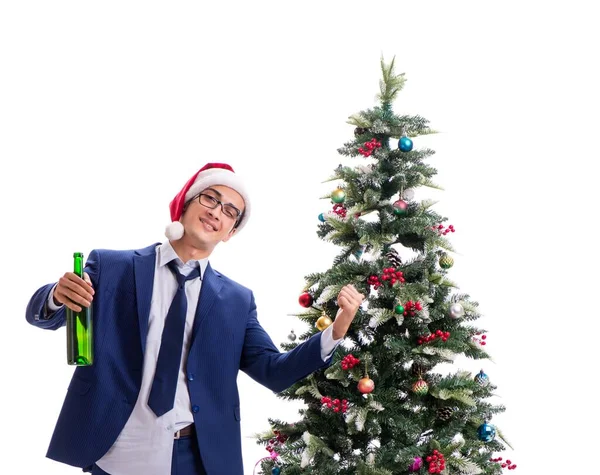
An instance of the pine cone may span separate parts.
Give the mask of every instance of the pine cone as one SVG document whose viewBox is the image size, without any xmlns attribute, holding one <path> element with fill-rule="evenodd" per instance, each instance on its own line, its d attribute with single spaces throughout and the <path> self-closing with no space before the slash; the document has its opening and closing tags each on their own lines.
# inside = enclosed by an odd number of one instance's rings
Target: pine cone
<svg viewBox="0 0 600 475">
<path fill-rule="evenodd" d="M 437 411 L 436 415 L 439 420 L 444 421 L 448 421 L 452 415 L 454 411 L 451 407 L 442 407 L 437 410 Z"/>
<path fill-rule="evenodd" d="M 355 136 L 357 136 L 365 134 L 369 132 L 369 130 L 368 128 L 356 127 L 354 131 Z"/>
<path fill-rule="evenodd" d="M 421 376 L 427 373 L 428 369 L 425 365 L 414 361 L 411 367 L 411 373 L 416 376 Z"/>
<path fill-rule="evenodd" d="M 398 254 L 398 253 L 395 249 L 391 248 L 386 254 L 386 257 L 394 267 L 399 267 L 402 263 L 401 259 Z"/>
</svg>

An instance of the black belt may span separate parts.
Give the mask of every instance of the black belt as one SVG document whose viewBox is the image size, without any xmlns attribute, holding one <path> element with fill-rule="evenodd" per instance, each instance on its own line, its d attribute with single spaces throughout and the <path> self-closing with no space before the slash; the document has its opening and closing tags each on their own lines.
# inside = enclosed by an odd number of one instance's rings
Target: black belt
<svg viewBox="0 0 600 475">
<path fill-rule="evenodd" d="M 188 437 L 194 434 L 195 432 L 195 425 L 191 424 L 179 430 L 174 433 L 174 438 L 175 440 L 179 439 L 183 437 Z"/>
</svg>

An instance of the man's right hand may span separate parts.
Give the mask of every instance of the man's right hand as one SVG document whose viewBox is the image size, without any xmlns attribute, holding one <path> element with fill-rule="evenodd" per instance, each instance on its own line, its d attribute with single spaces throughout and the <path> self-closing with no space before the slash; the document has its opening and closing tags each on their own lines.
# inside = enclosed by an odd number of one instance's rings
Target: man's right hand
<svg viewBox="0 0 600 475">
<path fill-rule="evenodd" d="M 57 306 L 64 304 L 70 309 L 76 312 L 80 312 L 82 307 L 89 307 L 93 299 L 94 291 L 91 281 L 87 273 L 84 272 L 83 279 L 72 272 L 66 272 L 59 280 L 54 290 L 53 298 L 54 302 Z"/>
</svg>

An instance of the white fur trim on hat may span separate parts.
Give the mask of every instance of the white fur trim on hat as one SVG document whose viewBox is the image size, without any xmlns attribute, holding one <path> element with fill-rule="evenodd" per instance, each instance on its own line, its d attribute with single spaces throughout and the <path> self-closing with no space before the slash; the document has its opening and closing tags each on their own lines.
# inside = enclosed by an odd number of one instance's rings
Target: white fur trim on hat
<svg viewBox="0 0 600 475">
<path fill-rule="evenodd" d="M 211 186 L 220 185 L 231 188 L 240 194 L 244 200 L 245 208 L 244 214 L 247 215 L 249 210 L 249 199 L 248 194 L 243 183 L 234 173 L 224 169 L 215 168 L 206 170 L 199 174 L 194 183 L 186 193 L 185 196 L 185 201 L 188 201 L 201 192 Z"/>
</svg>

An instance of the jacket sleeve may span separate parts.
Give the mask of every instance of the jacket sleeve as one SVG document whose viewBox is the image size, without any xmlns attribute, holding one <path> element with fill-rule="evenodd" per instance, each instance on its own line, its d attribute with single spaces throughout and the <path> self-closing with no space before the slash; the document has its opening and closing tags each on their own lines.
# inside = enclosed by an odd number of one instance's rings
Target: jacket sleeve
<svg viewBox="0 0 600 475">
<path fill-rule="evenodd" d="M 32 325 L 44 329 L 55 330 L 65 325 L 66 321 L 66 313 L 64 304 L 59 310 L 51 313 L 47 307 L 47 302 L 51 291 L 57 283 L 52 283 L 43 286 L 36 291 L 31 298 L 26 308 L 26 321 Z M 94 250 L 90 254 L 84 270 L 90 277 L 93 287 L 96 287 L 99 276 L 99 256 L 98 252 Z"/>
<path fill-rule="evenodd" d="M 279 351 L 258 321 L 255 302 L 252 296 L 243 349 L 240 369 L 250 376 L 254 380 L 275 392 L 283 391 L 298 381 L 306 377 L 315 371 L 329 366 L 333 360 L 332 357 L 325 363 L 321 355 L 321 333 L 316 334 L 290 351 L 284 353 Z"/>
<path fill-rule="evenodd" d="M 65 324 L 66 316 L 65 308 L 64 306 L 52 313 L 47 309 L 47 302 L 50 293 L 55 284 L 56 283 L 51 283 L 40 288 L 34 293 L 29 302 L 26 309 L 26 320 L 31 324 L 40 328 L 52 330 L 56 330 Z"/>
</svg>

